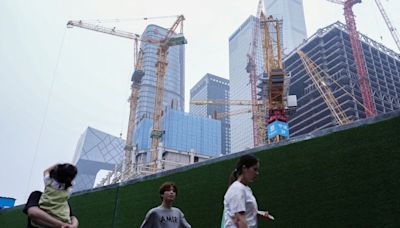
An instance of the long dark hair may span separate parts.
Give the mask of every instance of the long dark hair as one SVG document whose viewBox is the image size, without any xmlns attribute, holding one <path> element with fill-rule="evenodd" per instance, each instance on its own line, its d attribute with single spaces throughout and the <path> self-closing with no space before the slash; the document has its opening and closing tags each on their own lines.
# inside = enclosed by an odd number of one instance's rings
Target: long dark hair
<svg viewBox="0 0 400 228">
<path fill-rule="evenodd" d="M 256 156 L 249 154 L 248 154 L 240 157 L 240 158 L 236 164 L 236 167 L 232 173 L 229 179 L 229 185 L 230 185 L 237 180 L 237 178 L 241 175 L 243 170 L 243 166 L 247 168 L 251 167 L 255 165 L 259 162 L 259 160 Z"/>
<path fill-rule="evenodd" d="M 76 177 L 77 173 L 77 169 L 74 165 L 67 163 L 63 164 L 59 164 L 54 168 L 50 171 L 50 177 L 54 179 L 58 182 L 65 185 L 64 189 L 65 188 L 66 189 L 72 186 L 72 182 L 75 177 Z"/>
</svg>

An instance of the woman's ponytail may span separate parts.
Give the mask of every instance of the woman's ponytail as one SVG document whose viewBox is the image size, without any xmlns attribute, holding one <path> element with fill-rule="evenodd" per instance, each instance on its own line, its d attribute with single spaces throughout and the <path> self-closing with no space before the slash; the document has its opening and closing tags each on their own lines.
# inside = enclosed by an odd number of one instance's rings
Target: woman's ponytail
<svg viewBox="0 0 400 228">
<path fill-rule="evenodd" d="M 240 158 L 236 164 L 236 167 L 231 174 L 229 178 L 229 186 L 238 179 L 238 177 L 242 174 L 243 166 L 248 168 L 249 167 L 256 165 L 259 161 L 259 159 L 253 155 L 249 154 L 248 155 L 244 155 L 240 157 Z"/>
</svg>

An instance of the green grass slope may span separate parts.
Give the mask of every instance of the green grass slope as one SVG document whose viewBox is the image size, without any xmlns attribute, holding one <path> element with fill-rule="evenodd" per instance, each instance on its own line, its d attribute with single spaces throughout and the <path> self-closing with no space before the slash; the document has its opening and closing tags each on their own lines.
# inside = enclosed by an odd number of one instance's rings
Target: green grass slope
<svg viewBox="0 0 400 228">
<path fill-rule="evenodd" d="M 400 227 L 400 117 L 331 134 L 325 136 L 255 153 L 261 160 L 261 174 L 251 186 L 261 209 L 270 211 L 275 217 L 276 221 L 260 221 L 259 227 Z M 161 183 L 168 180 L 176 182 L 178 187 L 178 197 L 175 205 L 183 211 L 188 221 L 196 228 L 220 227 L 223 196 L 226 190 L 228 178 L 238 158 L 229 160 L 223 161 L 199 167 L 159 178 L 71 197 L 71 203 L 75 213 L 78 217 L 82 228 L 101 227 L 139 227 L 147 211 L 160 203 L 158 188 Z M 20 209 L 0 212 L 0 227 L 24 227 L 25 219 Z"/>
</svg>

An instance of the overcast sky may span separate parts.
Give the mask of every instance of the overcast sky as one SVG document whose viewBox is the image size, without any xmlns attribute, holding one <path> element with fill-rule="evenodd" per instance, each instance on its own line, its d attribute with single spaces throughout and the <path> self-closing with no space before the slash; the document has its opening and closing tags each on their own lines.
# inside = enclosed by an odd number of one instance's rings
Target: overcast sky
<svg viewBox="0 0 400 228">
<path fill-rule="evenodd" d="M 42 170 L 57 162 L 71 162 L 77 141 L 86 128 L 90 126 L 117 136 L 121 133 L 125 138 L 127 125 L 129 107 L 127 101 L 130 91 L 130 78 L 133 66 L 133 44 L 131 40 L 94 32 L 78 28 L 66 29 L 67 20 L 116 19 L 150 17 L 184 14 L 186 18 L 184 25 L 184 32 L 188 41 L 186 48 L 186 111 L 190 88 L 203 76 L 208 72 L 228 79 L 228 38 L 250 14 L 255 14 L 258 0 L 204 0 L 200 1 L 182 0 L 116 0 L 112 1 L 98 0 L 72 0 L 68 1 L 52 0 L 33 1 L 15 0 L 0 0 L 0 7 L 0 162 L 0 196 L 17 198 L 16 204 L 23 204 L 31 190 L 43 189 L 42 178 Z M 359 31 L 397 51 L 395 44 L 374 2 L 370 0 L 354 7 Z M 312 35 L 316 30 L 339 20 L 343 22 L 342 7 L 324 0 L 304 0 L 305 17 L 308 35 Z M 147 24 L 152 23 L 167 27 L 172 25 L 176 18 L 166 18 L 149 21 L 137 20 L 115 24 L 102 24 L 123 30 L 141 34 Z M 394 25 L 399 27 L 400 19 L 395 9 L 400 9 L 400 1 L 382 1 Z"/>
</svg>

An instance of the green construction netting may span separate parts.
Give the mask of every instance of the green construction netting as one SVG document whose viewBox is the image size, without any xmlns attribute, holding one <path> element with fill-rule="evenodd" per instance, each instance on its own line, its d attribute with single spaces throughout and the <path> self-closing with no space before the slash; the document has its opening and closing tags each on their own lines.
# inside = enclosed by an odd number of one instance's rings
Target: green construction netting
<svg viewBox="0 0 400 228">
<path fill-rule="evenodd" d="M 257 198 L 260 209 L 269 210 L 275 217 L 275 221 L 260 221 L 259 227 L 400 227 L 400 117 L 331 134 L 325 136 L 255 153 L 261 160 L 261 175 L 251 186 Z M 199 167 L 160 178 L 74 196 L 70 200 L 75 213 L 78 217 L 82 228 L 101 227 L 139 227 L 147 211 L 160 203 L 158 188 L 161 183 L 168 180 L 176 182 L 178 189 L 178 197 L 175 205 L 183 211 L 188 221 L 196 228 L 220 227 L 223 196 L 227 187 L 228 177 L 233 168 L 237 158 Z M 26 217 L 21 213 L 21 208 L 0 213 L 0 227 L 25 227 Z"/>
</svg>

